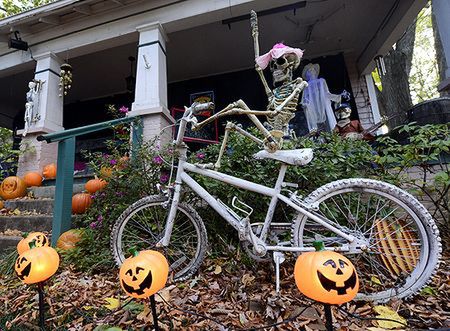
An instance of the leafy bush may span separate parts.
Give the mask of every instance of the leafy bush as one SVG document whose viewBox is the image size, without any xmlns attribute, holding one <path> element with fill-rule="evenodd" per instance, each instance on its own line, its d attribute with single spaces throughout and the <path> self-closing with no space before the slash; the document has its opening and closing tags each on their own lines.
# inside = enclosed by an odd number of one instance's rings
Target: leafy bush
<svg viewBox="0 0 450 331">
<path fill-rule="evenodd" d="M 13 149 L 12 131 L 8 129 L 4 128 L 0 128 L 0 182 L 4 178 L 10 175 L 15 172 L 15 169 L 19 152 L 19 151 Z"/>
</svg>

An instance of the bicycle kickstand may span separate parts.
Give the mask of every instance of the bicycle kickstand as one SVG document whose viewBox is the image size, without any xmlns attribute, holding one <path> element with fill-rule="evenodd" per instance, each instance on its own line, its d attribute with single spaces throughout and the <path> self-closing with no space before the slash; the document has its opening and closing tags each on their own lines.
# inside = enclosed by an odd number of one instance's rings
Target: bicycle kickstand
<svg viewBox="0 0 450 331">
<path fill-rule="evenodd" d="M 274 252 L 273 254 L 273 258 L 275 263 L 276 281 L 276 292 L 279 293 L 280 291 L 280 264 L 284 262 L 285 261 L 285 257 L 284 253 L 280 252 Z"/>
</svg>

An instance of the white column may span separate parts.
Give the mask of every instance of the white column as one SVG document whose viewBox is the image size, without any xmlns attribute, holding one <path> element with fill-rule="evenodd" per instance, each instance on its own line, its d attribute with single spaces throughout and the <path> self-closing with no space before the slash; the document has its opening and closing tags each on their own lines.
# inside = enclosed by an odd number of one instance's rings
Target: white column
<svg viewBox="0 0 450 331">
<path fill-rule="evenodd" d="M 49 52 L 35 56 L 37 61 L 36 66 L 34 80 L 42 83 L 41 88 L 36 97 L 34 104 L 33 114 L 39 114 L 39 119 L 31 124 L 26 136 L 22 139 L 21 148 L 23 152 L 19 158 L 18 174 L 21 175 L 28 171 L 40 171 L 46 165 L 57 161 L 57 144 L 48 144 L 45 142 L 38 142 L 35 138 L 39 135 L 63 130 L 63 97 L 59 97 L 59 78 L 60 66 L 63 62 L 54 54 Z M 24 130 L 19 130 L 17 133 L 22 134 Z"/>
<path fill-rule="evenodd" d="M 372 112 L 374 124 L 375 124 L 381 121 L 381 115 L 379 110 L 377 97 L 375 87 L 372 76 L 371 74 L 366 74 L 365 77 L 368 93 L 369 95 L 370 105 Z M 376 131 L 377 136 L 378 135 L 388 132 L 383 132 L 383 131 L 382 127 Z"/>
<path fill-rule="evenodd" d="M 168 109 L 167 96 L 167 75 L 166 52 L 166 45 L 167 37 L 160 23 L 156 22 L 140 26 L 136 28 L 139 33 L 139 39 L 136 76 L 135 98 L 130 115 L 142 115 L 144 124 L 144 139 L 147 140 L 158 135 L 161 129 L 174 122 L 174 121 Z M 162 140 L 167 143 L 171 138 L 171 129 L 165 131 Z"/>
<path fill-rule="evenodd" d="M 440 90 L 450 90 L 450 0 L 433 0 L 432 5 L 435 9 L 433 11 L 435 15 L 440 37 L 442 43 L 444 56 L 445 56 L 447 68 L 445 70 L 445 77 L 443 82 L 441 82 L 438 88 Z"/>
</svg>

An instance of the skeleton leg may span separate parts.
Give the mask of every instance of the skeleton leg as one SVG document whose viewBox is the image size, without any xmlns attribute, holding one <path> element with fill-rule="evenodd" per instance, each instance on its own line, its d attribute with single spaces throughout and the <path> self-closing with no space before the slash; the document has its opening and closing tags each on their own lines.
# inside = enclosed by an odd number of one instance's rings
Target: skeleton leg
<svg viewBox="0 0 450 331">
<path fill-rule="evenodd" d="M 218 158 L 214 166 L 215 169 L 219 169 L 221 165 L 221 159 L 225 150 L 227 143 L 229 135 L 229 133 L 235 131 L 259 144 L 263 145 L 263 141 L 249 133 L 237 125 L 231 122 L 227 122 L 227 124 L 225 128 L 225 134 L 222 143 Z"/>
</svg>

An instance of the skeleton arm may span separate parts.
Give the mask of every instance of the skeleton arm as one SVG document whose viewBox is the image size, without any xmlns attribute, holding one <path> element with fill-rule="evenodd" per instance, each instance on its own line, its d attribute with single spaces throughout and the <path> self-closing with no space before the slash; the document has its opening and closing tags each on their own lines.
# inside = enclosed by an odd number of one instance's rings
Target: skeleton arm
<svg viewBox="0 0 450 331">
<path fill-rule="evenodd" d="M 250 16 L 251 14 L 251 19 L 250 19 L 252 31 L 252 35 L 254 44 L 255 59 L 260 56 L 259 55 L 259 42 L 258 37 L 259 33 L 258 28 L 258 23 L 257 16 L 256 12 L 252 10 Z M 264 87 L 266 93 L 269 98 L 273 95 L 272 91 L 271 91 L 265 78 L 263 73 L 263 69 L 257 64 L 255 64 L 255 69 L 257 72 L 259 76 Z"/>
</svg>

